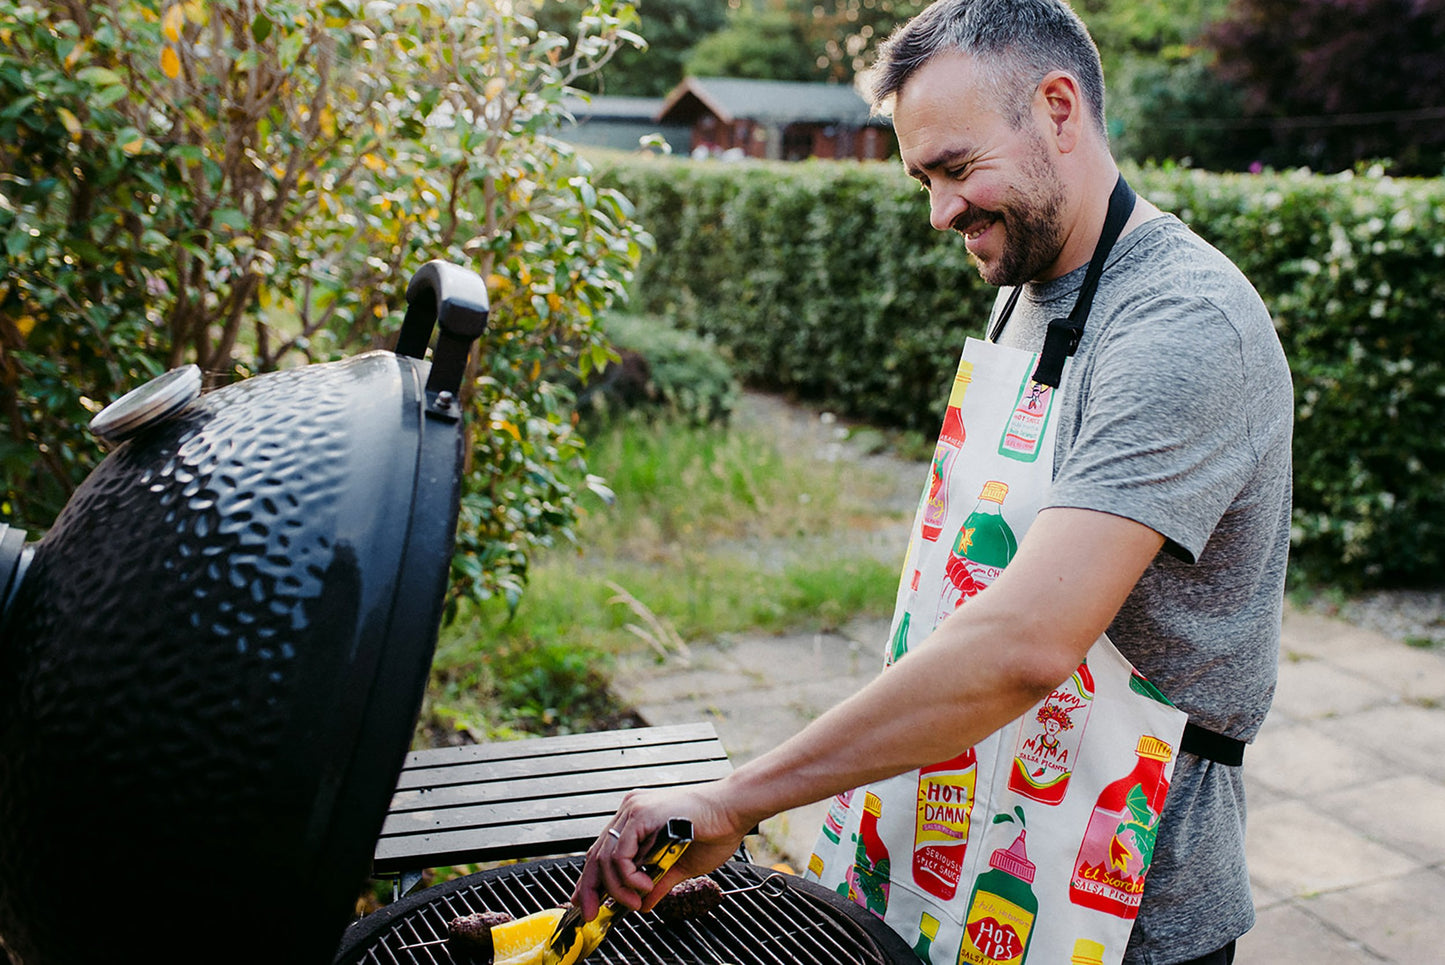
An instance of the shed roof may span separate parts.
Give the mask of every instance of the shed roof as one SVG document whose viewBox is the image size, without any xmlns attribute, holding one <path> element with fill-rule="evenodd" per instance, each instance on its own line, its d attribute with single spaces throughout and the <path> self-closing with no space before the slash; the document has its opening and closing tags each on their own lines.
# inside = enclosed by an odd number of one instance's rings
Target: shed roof
<svg viewBox="0 0 1445 965">
<path fill-rule="evenodd" d="M 873 117 L 867 102 L 852 86 L 826 83 L 771 81 L 733 78 L 687 77 L 668 94 L 658 115 L 659 120 L 689 122 L 704 110 L 710 112 L 726 123 L 747 119 L 779 124 L 806 122 L 819 123 L 842 123 L 854 126 L 887 123 L 886 119 Z"/>
<path fill-rule="evenodd" d="M 564 106 L 580 121 L 591 119 L 657 121 L 663 102 L 663 98 L 615 95 L 574 95 L 564 98 Z"/>
</svg>

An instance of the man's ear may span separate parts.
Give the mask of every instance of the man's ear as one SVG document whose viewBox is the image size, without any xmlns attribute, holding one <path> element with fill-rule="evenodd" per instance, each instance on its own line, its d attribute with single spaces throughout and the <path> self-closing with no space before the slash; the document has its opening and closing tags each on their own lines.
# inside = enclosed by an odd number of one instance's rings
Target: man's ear
<svg viewBox="0 0 1445 965">
<path fill-rule="evenodd" d="M 1083 129 L 1086 123 L 1086 107 L 1078 81 L 1071 74 L 1061 71 L 1052 71 L 1044 77 L 1037 88 L 1035 107 L 1060 152 L 1068 153 L 1074 150 L 1083 135 Z"/>
</svg>

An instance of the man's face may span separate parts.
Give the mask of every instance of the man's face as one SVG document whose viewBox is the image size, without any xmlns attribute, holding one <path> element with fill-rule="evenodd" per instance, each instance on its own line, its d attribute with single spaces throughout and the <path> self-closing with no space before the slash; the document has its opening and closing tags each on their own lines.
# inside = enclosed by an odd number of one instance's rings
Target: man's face
<svg viewBox="0 0 1445 965">
<path fill-rule="evenodd" d="M 929 192 L 933 227 L 958 231 L 985 281 L 994 285 L 1014 285 L 1053 277 L 1065 236 L 1062 217 L 1065 193 L 1048 146 L 1030 119 L 1018 130 L 995 108 L 990 87 L 984 84 L 976 59 L 956 52 L 938 55 L 916 71 L 896 98 L 893 119 L 905 168 Z"/>
</svg>

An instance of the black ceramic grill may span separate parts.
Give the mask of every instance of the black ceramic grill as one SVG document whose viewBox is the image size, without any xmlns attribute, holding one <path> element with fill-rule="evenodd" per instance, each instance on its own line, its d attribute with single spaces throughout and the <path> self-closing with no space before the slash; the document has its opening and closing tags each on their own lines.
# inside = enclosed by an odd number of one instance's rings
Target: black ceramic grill
<svg viewBox="0 0 1445 965">
<path fill-rule="evenodd" d="M 904 965 L 917 965 L 917 958 L 909 947 L 874 915 L 830 891 L 789 875 L 781 892 L 758 887 L 771 872 L 751 863 L 733 860 L 712 875 L 728 895 L 717 909 L 702 919 L 672 925 L 644 913 L 618 918 L 604 943 L 587 960 L 587 965 Z M 478 911 L 504 911 L 519 917 L 566 902 L 582 866 L 582 857 L 501 866 L 420 891 L 354 924 L 345 936 L 335 965 L 471 965 L 467 959 L 452 956 L 445 939 L 449 920 Z"/>
<path fill-rule="evenodd" d="M 397 350 L 262 375 L 199 396 L 199 371 L 179 369 L 111 404 L 91 425 L 113 449 L 80 487 L 44 538 L 30 545 L 0 526 L 0 938 L 27 965 L 104 961 L 120 951 L 152 961 L 313 962 L 329 960 L 353 911 L 415 722 L 435 643 L 457 518 L 463 438 L 458 392 L 469 348 L 488 320 L 486 289 L 475 273 L 434 261 L 414 275 Z M 100 879 L 103 900 L 81 899 Z"/>
</svg>

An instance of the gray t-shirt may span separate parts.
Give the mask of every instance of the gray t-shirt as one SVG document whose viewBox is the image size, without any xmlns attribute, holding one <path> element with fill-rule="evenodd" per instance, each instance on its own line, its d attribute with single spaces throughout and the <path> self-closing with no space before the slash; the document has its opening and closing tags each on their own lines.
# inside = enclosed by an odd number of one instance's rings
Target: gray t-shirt
<svg viewBox="0 0 1445 965">
<path fill-rule="evenodd" d="M 1062 396 L 1054 481 L 1044 506 L 1086 508 L 1136 520 L 1166 537 L 1165 548 L 1147 570 L 1107 631 L 1118 649 L 1198 725 L 1246 741 L 1256 736 L 1274 693 L 1290 527 L 1293 394 L 1289 370 L 1266 307 L 1238 268 L 1169 214 L 1149 220 L 1119 240 L 1109 258 Z M 1143 901 L 1125 962 L 1166 965 L 1206 954 L 1247 931 L 1254 919 L 1244 853 L 1245 805 L 1241 770 L 1182 754 L 1176 765 Z M 1037 352 L 1049 319 L 1069 315 L 1085 272 L 1082 268 L 1052 282 L 1026 285 L 999 342 Z"/>
</svg>

